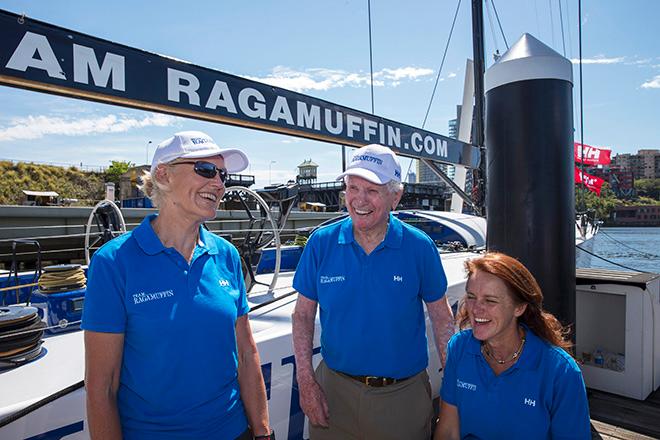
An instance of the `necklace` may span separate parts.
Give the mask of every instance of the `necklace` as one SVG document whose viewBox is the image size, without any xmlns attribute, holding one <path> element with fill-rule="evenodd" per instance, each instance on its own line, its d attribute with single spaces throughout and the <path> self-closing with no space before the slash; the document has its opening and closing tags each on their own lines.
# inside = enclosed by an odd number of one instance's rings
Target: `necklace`
<svg viewBox="0 0 660 440">
<path fill-rule="evenodd" d="M 489 357 L 494 361 L 501 365 L 507 363 L 511 362 L 518 358 L 521 353 L 526 340 L 524 333 L 521 339 L 521 342 L 517 350 L 512 354 L 510 359 L 506 359 L 502 360 L 495 358 L 488 348 L 486 343 L 483 344 L 481 348 L 483 354 Z"/>
</svg>

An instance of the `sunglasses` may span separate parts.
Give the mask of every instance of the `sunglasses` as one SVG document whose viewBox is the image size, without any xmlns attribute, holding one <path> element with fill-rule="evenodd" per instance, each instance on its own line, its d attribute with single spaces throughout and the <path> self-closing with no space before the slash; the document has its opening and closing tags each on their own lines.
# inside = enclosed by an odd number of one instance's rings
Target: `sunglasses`
<svg viewBox="0 0 660 440">
<path fill-rule="evenodd" d="M 204 161 L 184 161 L 182 162 L 178 162 L 172 165 L 187 164 L 194 164 L 194 172 L 199 175 L 205 178 L 210 179 L 215 178 L 218 173 L 221 181 L 221 182 L 225 183 L 228 177 L 228 173 L 226 169 L 217 167 L 216 165 L 210 162 Z"/>
</svg>

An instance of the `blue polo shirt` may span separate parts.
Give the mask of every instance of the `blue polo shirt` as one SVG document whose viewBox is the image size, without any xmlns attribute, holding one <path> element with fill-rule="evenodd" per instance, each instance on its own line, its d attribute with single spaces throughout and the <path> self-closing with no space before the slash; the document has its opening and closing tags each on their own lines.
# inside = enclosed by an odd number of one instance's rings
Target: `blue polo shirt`
<svg viewBox="0 0 660 440">
<path fill-rule="evenodd" d="M 428 357 L 424 314 L 422 301 L 433 302 L 443 297 L 448 286 L 436 246 L 426 234 L 390 215 L 388 228 L 385 238 L 371 254 L 367 255 L 354 238 L 352 221 L 350 217 L 317 230 L 309 238 L 295 274 L 293 286 L 301 294 L 319 304 L 322 331 L 321 338 L 322 356 L 331 369 L 354 375 L 367 375 L 402 378 L 414 375 L 427 367 Z"/>
<path fill-rule="evenodd" d="M 234 439 L 248 427 L 240 397 L 237 376 L 236 318 L 249 312 L 238 252 L 231 244 L 200 227 L 200 240 L 190 265 L 174 248 L 165 248 L 153 230 L 151 222 L 156 216 L 148 216 L 136 229 L 109 242 L 95 253 L 91 262 L 83 316 L 82 328 L 90 331 L 124 334 L 124 345 L 117 401 L 124 439 Z"/>
<path fill-rule="evenodd" d="M 465 330 L 452 336 L 448 346 L 448 356 L 441 389 L 441 396 L 444 401 L 458 408 L 461 438 L 478 439 L 591 439 L 589 412 L 585 386 L 580 369 L 571 356 L 561 349 L 545 342 L 526 327 L 526 343 L 520 358 L 511 368 L 496 376 L 481 353 L 481 343 L 472 336 L 472 330 Z"/>
</svg>

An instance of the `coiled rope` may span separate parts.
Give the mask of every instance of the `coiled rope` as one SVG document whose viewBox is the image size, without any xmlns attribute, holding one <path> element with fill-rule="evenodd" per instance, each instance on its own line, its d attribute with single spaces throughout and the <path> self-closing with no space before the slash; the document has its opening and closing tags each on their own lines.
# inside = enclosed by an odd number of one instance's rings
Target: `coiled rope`
<svg viewBox="0 0 660 440">
<path fill-rule="evenodd" d="M 306 244 L 308 239 L 308 237 L 301 235 L 300 236 L 299 234 L 295 236 L 293 243 L 293 245 L 298 246 L 302 246 L 303 248 Z"/>
<path fill-rule="evenodd" d="M 43 293 L 48 293 L 82 289 L 86 287 L 86 278 L 83 270 L 80 265 L 61 265 L 57 266 L 48 266 L 44 268 L 44 272 L 39 279 L 38 284 L 39 290 Z"/>
</svg>

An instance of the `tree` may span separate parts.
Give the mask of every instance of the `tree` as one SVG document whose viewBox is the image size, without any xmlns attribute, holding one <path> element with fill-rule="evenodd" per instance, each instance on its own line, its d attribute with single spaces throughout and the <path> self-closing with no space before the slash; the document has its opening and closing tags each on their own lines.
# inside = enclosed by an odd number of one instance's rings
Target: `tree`
<svg viewBox="0 0 660 440">
<path fill-rule="evenodd" d="M 660 201 L 660 177 L 655 179 L 639 179 L 635 181 L 635 187 L 639 195 L 644 197 L 648 197 L 657 201 Z"/>
<path fill-rule="evenodd" d="M 605 182 L 602 186 L 600 196 L 588 190 L 584 187 L 580 185 L 575 186 L 576 193 L 575 197 L 577 206 L 581 206 L 583 202 L 586 209 L 595 211 L 597 220 L 598 219 L 604 220 L 609 218 L 610 214 L 617 205 L 623 204 L 621 200 L 617 199 L 611 190 L 609 183 Z"/>
<path fill-rule="evenodd" d="M 131 168 L 135 166 L 135 164 L 128 161 L 116 161 L 112 160 L 109 168 L 105 172 L 105 178 L 106 182 L 113 182 L 117 191 L 119 188 L 120 180 L 121 176 L 125 173 Z"/>
</svg>

